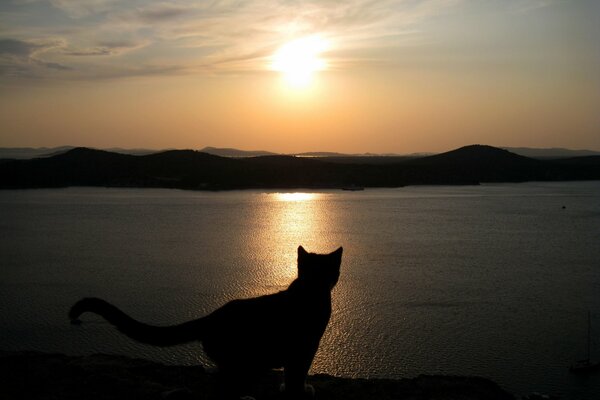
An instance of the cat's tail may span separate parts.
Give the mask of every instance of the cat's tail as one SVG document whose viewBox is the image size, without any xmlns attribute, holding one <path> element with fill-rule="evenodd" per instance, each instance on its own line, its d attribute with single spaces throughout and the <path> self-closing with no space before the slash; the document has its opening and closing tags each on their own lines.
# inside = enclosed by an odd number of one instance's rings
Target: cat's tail
<svg viewBox="0 0 600 400">
<path fill-rule="evenodd" d="M 76 324 L 80 323 L 79 316 L 86 312 L 91 312 L 101 316 L 114 326 L 121 332 L 131 338 L 142 343 L 160 346 L 170 346 L 189 342 L 201 339 L 204 322 L 202 318 L 177 325 L 161 327 L 148 325 L 135 320 L 110 303 L 98 298 L 84 298 L 73 305 L 69 312 L 69 317 L 72 323 Z"/>
</svg>

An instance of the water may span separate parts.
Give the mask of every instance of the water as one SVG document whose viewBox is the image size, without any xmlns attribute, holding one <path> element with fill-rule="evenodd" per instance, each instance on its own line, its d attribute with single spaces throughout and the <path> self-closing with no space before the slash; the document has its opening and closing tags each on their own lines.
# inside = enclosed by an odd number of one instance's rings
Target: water
<svg viewBox="0 0 600 400">
<path fill-rule="evenodd" d="M 101 352 L 122 354 L 170 363 L 210 365 L 198 343 L 161 349 L 135 343 L 92 314 L 81 328 L 69 325 L 66 314 L 71 304 L 83 296 L 99 296 L 115 303 L 138 319 L 159 324 L 171 324 L 204 315 L 230 299 L 261 295 L 284 289 L 294 277 L 298 244 L 313 252 L 329 252 L 343 244 L 344 250 L 341 279 L 334 291 L 334 313 L 311 372 L 354 377 L 411 377 L 421 374 L 477 375 L 491 378 L 513 393 L 545 392 L 578 399 L 593 398 L 600 392 L 600 375 L 572 376 L 567 369 L 572 362 L 586 356 L 587 313 L 590 309 L 594 326 L 593 355 L 600 358 L 600 182 L 483 185 L 474 187 L 412 187 L 355 192 L 325 191 L 303 195 L 256 191 L 208 193 L 171 190 L 82 188 L 0 192 L 0 350 L 36 350 L 74 354 Z"/>
</svg>

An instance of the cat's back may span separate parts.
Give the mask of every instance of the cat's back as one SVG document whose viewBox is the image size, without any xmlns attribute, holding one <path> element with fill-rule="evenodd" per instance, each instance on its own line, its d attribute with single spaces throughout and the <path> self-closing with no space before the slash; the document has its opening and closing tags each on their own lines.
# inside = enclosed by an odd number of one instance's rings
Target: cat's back
<svg viewBox="0 0 600 400">
<path fill-rule="evenodd" d="M 296 290 L 291 287 L 286 290 L 276 293 L 253 298 L 232 300 L 206 317 L 209 328 L 208 334 L 216 339 L 226 337 L 238 336 L 243 332 L 247 340 L 273 340 L 272 336 L 291 335 L 298 331 L 312 327 L 317 330 L 324 329 L 329 319 L 331 311 L 330 296 L 315 296 Z"/>
<path fill-rule="evenodd" d="M 289 297 L 285 291 L 273 294 L 248 299 L 232 300 L 206 317 L 207 327 L 202 340 L 205 351 L 217 364 L 223 365 L 238 362 L 234 360 L 252 360 L 264 368 L 274 368 L 281 367 L 286 344 L 289 339 L 290 332 L 294 330 L 289 311 Z"/>
</svg>

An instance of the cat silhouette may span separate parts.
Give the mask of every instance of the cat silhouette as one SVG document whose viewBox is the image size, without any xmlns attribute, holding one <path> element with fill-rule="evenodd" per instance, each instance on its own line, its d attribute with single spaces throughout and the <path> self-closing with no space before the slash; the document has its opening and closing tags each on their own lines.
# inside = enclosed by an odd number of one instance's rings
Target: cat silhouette
<svg viewBox="0 0 600 400">
<path fill-rule="evenodd" d="M 161 327 L 149 325 L 135 320 L 110 303 L 98 298 L 85 298 L 74 304 L 68 315 L 73 323 L 80 323 L 79 316 L 86 312 L 96 313 L 112 324 L 122 333 L 139 342 L 159 346 L 170 346 L 195 341 L 201 341 L 205 352 L 216 364 L 225 382 L 223 386 L 227 397 L 235 398 L 243 393 L 245 383 L 258 372 L 279 368 L 284 368 L 284 380 L 283 391 L 288 398 L 303 398 L 313 393 L 312 388 L 304 383 L 331 315 L 331 292 L 339 277 L 343 247 L 329 254 L 310 253 L 299 245 L 297 262 L 298 276 L 287 289 L 273 294 L 247 299 L 233 300 L 206 316 L 177 325 Z"/>
</svg>

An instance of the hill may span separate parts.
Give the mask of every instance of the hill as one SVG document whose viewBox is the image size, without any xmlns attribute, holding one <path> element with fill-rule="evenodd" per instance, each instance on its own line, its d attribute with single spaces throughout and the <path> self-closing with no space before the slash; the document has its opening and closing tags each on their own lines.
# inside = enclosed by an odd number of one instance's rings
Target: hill
<svg viewBox="0 0 600 400">
<path fill-rule="evenodd" d="M 73 146 L 62 146 L 60 147 L 48 147 L 30 148 L 26 147 L 12 148 L 0 148 L 0 160 L 5 159 L 29 159 L 39 157 L 51 156 L 57 154 L 70 150 L 74 148 Z"/>
<path fill-rule="evenodd" d="M 472 145 L 437 155 L 412 158 L 395 157 L 393 162 L 379 162 L 367 159 L 360 163 L 348 159 L 344 162 L 332 162 L 329 157 L 321 158 L 272 155 L 253 157 L 223 157 L 191 150 L 173 150 L 144 155 L 135 155 L 83 148 L 76 148 L 53 156 L 26 160 L 6 160 L 0 164 L 0 188 L 25 188 L 79 186 L 142 187 L 158 187 L 203 190 L 215 190 L 257 188 L 339 188 L 347 186 L 380 187 L 396 187 L 419 184 L 477 184 L 481 182 L 519 182 L 537 180 L 587 180 L 600 179 L 600 156 L 580 157 L 556 160 L 536 160 L 490 146 Z"/>
<path fill-rule="evenodd" d="M 547 180 L 546 171 L 548 167 L 544 162 L 515 154 L 503 149 L 482 145 L 470 145 L 455 150 L 440 154 L 409 160 L 402 165 L 410 167 L 414 174 L 419 175 L 425 180 L 441 183 L 452 183 L 458 180 L 464 183 L 493 182 L 514 182 L 538 180 Z"/>
<path fill-rule="evenodd" d="M 252 151 L 235 149 L 233 148 L 218 148 L 207 146 L 199 151 L 202 152 L 223 157 L 253 157 L 271 155 L 277 154 L 271 152 L 260 150 Z"/>
<path fill-rule="evenodd" d="M 560 148 L 534 148 L 520 147 L 516 148 L 512 147 L 503 147 L 504 149 L 517 154 L 533 158 L 544 159 L 553 159 L 568 158 L 588 156 L 595 156 L 600 155 L 600 152 L 589 150 L 576 150 Z"/>
<path fill-rule="evenodd" d="M 0 148 L 0 160 L 15 159 L 29 159 L 41 157 L 48 157 L 60 154 L 75 148 L 75 146 L 61 146 L 59 147 L 19 148 Z M 136 155 L 143 155 L 157 152 L 157 150 L 143 149 L 133 149 L 111 148 L 109 149 L 103 149 L 111 152 Z"/>
</svg>

